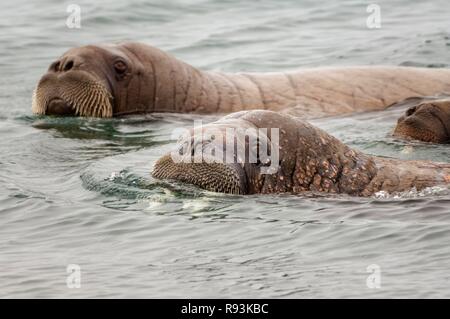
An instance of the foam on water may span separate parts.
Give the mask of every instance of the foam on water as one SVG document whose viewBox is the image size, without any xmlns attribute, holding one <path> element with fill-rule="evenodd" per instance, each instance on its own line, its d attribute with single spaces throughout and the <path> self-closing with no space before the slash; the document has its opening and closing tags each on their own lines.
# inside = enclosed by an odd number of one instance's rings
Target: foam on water
<svg viewBox="0 0 450 319">
<path fill-rule="evenodd" d="M 420 191 L 415 188 L 408 191 L 402 192 L 389 193 L 385 191 L 380 191 L 374 194 L 374 198 L 381 199 L 404 199 L 417 198 L 431 196 L 440 196 L 449 195 L 449 187 L 443 186 L 435 186 L 433 187 L 428 187 Z"/>
</svg>

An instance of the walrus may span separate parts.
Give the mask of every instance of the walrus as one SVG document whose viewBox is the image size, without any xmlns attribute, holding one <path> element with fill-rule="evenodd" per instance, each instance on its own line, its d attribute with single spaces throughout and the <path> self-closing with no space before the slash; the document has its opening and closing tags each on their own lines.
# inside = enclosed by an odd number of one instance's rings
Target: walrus
<svg viewBox="0 0 450 319">
<path fill-rule="evenodd" d="M 307 192 L 336 193 L 357 196 L 369 196 L 381 190 L 390 193 L 407 191 L 414 188 L 418 190 L 437 185 L 445 185 L 450 183 L 450 164 L 421 161 L 406 161 L 367 155 L 346 145 L 334 137 L 299 118 L 266 110 L 239 111 L 203 126 L 194 133 L 192 129 L 181 137 L 174 151 L 161 157 L 154 166 L 152 174 L 157 179 L 170 179 L 192 184 L 211 191 L 236 194 L 301 193 Z M 271 163 L 272 157 L 262 156 L 277 151 L 277 163 Z M 264 143 L 263 137 L 267 137 L 268 145 L 268 152 L 260 152 Z M 275 170 L 268 172 L 266 168 L 275 164 Z M 229 129 L 240 128 L 231 135 Z M 278 131 L 275 142 L 273 128 Z M 255 131 L 265 128 L 261 135 Z M 256 153 L 252 162 L 250 155 Z M 257 143 L 251 143 L 252 138 Z"/>
<path fill-rule="evenodd" d="M 141 113 L 160 112 L 230 113 L 244 110 L 261 109 L 287 113 L 304 119 L 347 114 L 354 112 L 379 111 L 409 98 L 429 96 L 450 92 L 450 70 L 409 67 L 377 66 L 318 68 L 305 69 L 292 72 L 254 73 L 238 73 L 234 74 L 199 70 L 154 47 L 139 43 L 130 43 L 89 45 L 70 49 L 50 65 L 47 72 L 40 79 L 33 93 L 32 110 L 35 114 L 107 117 Z M 412 138 L 426 141 L 443 143 L 449 140 L 448 130 L 450 113 L 447 102 L 430 103 L 426 106 L 416 106 L 415 111 L 409 110 L 401 119 L 395 131 L 395 136 Z"/>
<path fill-rule="evenodd" d="M 402 103 L 409 106 L 403 115 L 399 118 L 396 126 L 393 135 L 402 138 L 420 140 L 425 142 L 446 144 L 450 143 L 450 97 L 436 98 L 423 98 L 412 98 L 406 100 Z"/>
</svg>

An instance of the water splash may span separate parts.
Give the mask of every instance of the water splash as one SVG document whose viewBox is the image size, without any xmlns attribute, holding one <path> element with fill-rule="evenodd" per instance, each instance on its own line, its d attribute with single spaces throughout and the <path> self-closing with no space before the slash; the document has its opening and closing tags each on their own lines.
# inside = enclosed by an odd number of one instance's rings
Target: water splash
<svg viewBox="0 0 450 319">
<path fill-rule="evenodd" d="M 385 191 L 379 191 L 372 196 L 377 199 L 410 199 L 426 197 L 435 196 L 442 196 L 450 194 L 450 187 L 440 186 L 434 186 L 432 187 L 428 187 L 420 191 L 418 191 L 415 187 L 408 191 L 403 192 L 399 192 L 389 193 Z"/>
</svg>

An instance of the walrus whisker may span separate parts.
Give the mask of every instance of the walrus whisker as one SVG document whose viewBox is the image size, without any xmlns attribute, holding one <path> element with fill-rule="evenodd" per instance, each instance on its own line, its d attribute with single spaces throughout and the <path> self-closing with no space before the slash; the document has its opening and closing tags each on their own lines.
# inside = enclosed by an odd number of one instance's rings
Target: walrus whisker
<svg viewBox="0 0 450 319">
<path fill-rule="evenodd" d="M 111 117 L 112 113 L 111 96 L 107 90 L 101 84 L 91 81 L 66 88 L 61 97 L 71 105 L 77 115 L 82 116 L 92 116 Z"/>
<path fill-rule="evenodd" d="M 33 91 L 32 100 L 32 109 L 34 113 L 42 115 L 45 114 L 45 105 L 47 105 L 48 101 L 45 95 L 43 96 L 42 97 L 42 92 L 39 88 L 39 84 Z"/>
<path fill-rule="evenodd" d="M 95 117 L 97 117 L 102 113 L 100 112 L 101 108 L 100 102 L 101 100 L 101 95 L 97 94 L 94 98 L 92 102 L 93 116 Z"/>
<path fill-rule="evenodd" d="M 89 116 L 86 111 L 90 108 L 90 103 L 95 92 L 93 90 L 89 89 L 89 87 L 86 83 L 85 86 L 84 91 L 87 91 L 88 93 L 84 95 L 83 99 L 80 102 L 80 114 L 85 116 Z"/>
<path fill-rule="evenodd" d="M 47 112 L 56 112 L 56 114 L 74 114 L 78 116 L 112 117 L 113 113 L 112 96 L 105 86 L 90 74 L 85 72 L 79 72 L 75 72 L 59 77 L 54 74 L 49 74 L 42 78 L 34 90 L 32 96 L 32 109 L 35 114 L 53 114 Z M 57 99 L 54 105 L 55 109 L 49 109 L 52 105 L 53 99 Z"/>
<path fill-rule="evenodd" d="M 95 96 L 96 93 L 92 90 L 89 90 L 84 99 L 81 103 L 81 114 L 85 116 L 87 116 L 92 115 L 87 111 L 91 109 L 92 100 Z"/>
</svg>

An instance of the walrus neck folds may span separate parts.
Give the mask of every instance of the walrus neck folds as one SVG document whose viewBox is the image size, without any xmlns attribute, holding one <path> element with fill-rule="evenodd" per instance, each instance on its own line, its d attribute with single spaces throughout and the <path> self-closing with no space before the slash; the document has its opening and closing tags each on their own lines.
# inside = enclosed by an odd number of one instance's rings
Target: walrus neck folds
<svg viewBox="0 0 450 319">
<path fill-rule="evenodd" d="M 135 57 L 135 61 L 141 71 L 136 73 L 128 85 L 129 90 L 120 97 L 121 102 L 116 105 L 114 115 L 145 112 L 216 113 L 227 113 L 249 109 L 265 109 L 270 103 L 271 99 L 264 97 L 273 93 L 263 94 L 263 87 L 255 80 L 255 76 L 250 74 L 228 74 L 219 72 L 203 71 L 179 60 L 170 54 L 156 48 L 136 43 L 126 43 L 121 46 L 131 55 Z M 275 101 L 273 106 L 280 106 L 286 104 L 291 105 L 296 98 L 286 101 Z M 277 76 L 286 81 L 286 76 L 282 74 Z"/>
</svg>

